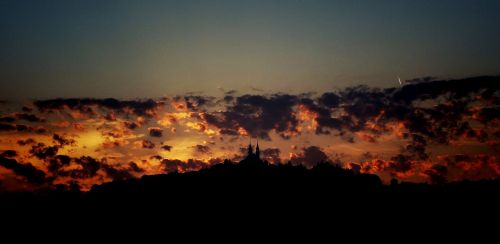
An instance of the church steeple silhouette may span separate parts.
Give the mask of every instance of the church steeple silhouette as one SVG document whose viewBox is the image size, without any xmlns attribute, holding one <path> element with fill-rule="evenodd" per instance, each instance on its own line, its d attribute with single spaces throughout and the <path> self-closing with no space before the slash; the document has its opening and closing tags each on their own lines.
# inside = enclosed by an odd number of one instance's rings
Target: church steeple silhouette
<svg viewBox="0 0 500 244">
<path fill-rule="evenodd" d="M 260 159 L 260 152 L 258 142 L 258 138 L 257 140 L 256 149 L 255 154 L 258 159 Z"/>
<path fill-rule="evenodd" d="M 253 152 L 253 148 L 251 142 L 251 137 L 250 140 L 248 147 L 248 154 L 246 158 L 248 160 L 260 160 L 260 151 L 258 143 L 258 139 L 257 141 L 255 153 Z"/>
</svg>

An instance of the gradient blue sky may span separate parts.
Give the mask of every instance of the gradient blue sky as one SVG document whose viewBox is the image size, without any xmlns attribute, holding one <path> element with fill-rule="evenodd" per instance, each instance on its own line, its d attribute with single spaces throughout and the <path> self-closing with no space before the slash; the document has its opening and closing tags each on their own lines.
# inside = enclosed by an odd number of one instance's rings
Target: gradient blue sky
<svg viewBox="0 0 500 244">
<path fill-rule="evenodd" d="M 193 92 L 216 94 L 233 89 L 243 92 L 283 92 L 296 93 L 312 91 L 324 91 L 359 84 L 384 87 L 397 85 L 396 75 L 406 79 L 425 76 L 437 76 L 442 78 L 500 74 L 500 1 L 313 1 L 127 1 L 76 1 L 72 0 L 54 1 L 0 0 L 0 98 L 5 99 L 68 97 L 115 97 L 119 98 L 152 97 Z"/>
</svg>

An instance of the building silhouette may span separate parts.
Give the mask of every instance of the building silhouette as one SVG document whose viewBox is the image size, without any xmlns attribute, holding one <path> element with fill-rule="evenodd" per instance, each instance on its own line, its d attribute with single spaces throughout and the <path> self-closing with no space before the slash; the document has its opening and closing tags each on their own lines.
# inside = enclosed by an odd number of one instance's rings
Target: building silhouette
<svg viewBox="0 0 500 244">
<path fill-rule="evenodd" d="M 250 142 L 248 146 L 248 150 L 247 155 L 245 159 L 247 161 L 260 161 L 260 151 L 258 143 L 258 140 L 257 142 L 255 150 L 255 152 L 253 152 L 253 147 L 250 139 Z"/>
</svg>

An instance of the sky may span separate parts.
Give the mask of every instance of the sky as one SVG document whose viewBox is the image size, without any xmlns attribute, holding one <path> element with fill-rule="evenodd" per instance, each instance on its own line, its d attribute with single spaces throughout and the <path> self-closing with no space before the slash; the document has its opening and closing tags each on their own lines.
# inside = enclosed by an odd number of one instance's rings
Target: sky
<svg viewBox="0 0 500 244">
<path fill-rule="evenodd" d="M 94 184 L 154 174 L 200 170 L 228 159 L 237 162 L 245 157 L 247 145 L 259 143 L 263 159 L 273 164 L 289 163 L 310 168 L 322 160 L 362 173 L 377 173 L 385 184 L 394 178 L 404 181 L 438 183 L 463 180 L 491 179 L 500 176 L 500 32 L 500 1 L 485 1 L 267 1 L 56 1 L 0 0 L 0 162 L 0 191 L 28 190 L 54 186 L 76 187 L 87 191 Z"/>
<path fill-rule="evenodd" d="M 447 78 L 500 74 L 500 33 L 496 30 L 500 23 L 500 3 L 496 1 L 372 1 L 258 1 L 94 1 L 60 1 L 0 0 L 0 79 L 5 86 L 0 92 L 0 96 L 11 99 L 66 97 L 90 97 L 143 98 L 202 91 L 214 96 L 221 90 L 266 91 L 296 93 L 336 89 L 358 84 L 380 87 L 393 86 L 397 76 L 407 79 L 428 76 Z"/>
</svg>

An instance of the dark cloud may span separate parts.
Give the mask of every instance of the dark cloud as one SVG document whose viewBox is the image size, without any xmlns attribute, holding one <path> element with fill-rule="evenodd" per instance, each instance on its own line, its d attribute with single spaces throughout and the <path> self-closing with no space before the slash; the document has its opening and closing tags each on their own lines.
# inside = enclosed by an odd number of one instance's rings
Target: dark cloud
<svg viewBox="0 0 500 244">
<path fill-rule="evenodd" d="M 280 149 L 278 148 L 267 148 L 261 151 L 261 158 L 275 164 L 277 164 L 281 163 L 280 153 L 281 153 Z"/>
<path fill-rule="evenodd" d="M 471 139 L 475 139 L 480 142 L 484 142 L 483 143 L 487 141 L 489 137 L 488 133 L 483 129 L 473 129 L 469 127 L 469 129 L 465 130 L 463 134 L 464 134 L 466 138 Z"/>
<path fill-rule="evenodd" d="M 156 146 L 155 145 L 152 141 L 146 140 L 142 140 L 141 142 L 142 148 L 151 149 L 152 149 Z"/>
<path fill-rule="evenodd" d="M 116 180 L 123 180 L 133 178 L 133 175 L 126 169 L 119 169 L 108 164 L 102 164 L 101 166 L 104 171 L 111 179 Z"/>
<path fill-rule="evenodd" d="M 2 151 L 0 154 L 0 157 L 11 158 L 15 157 L 19 154 L 14 150 L 4 150 L 6 151 Z"/>
<path fill-rule="evenodd" d="M 322 162 L 328 161 L 328 157 L 319 147 L 315 146 L 310 146 L 306 148 L 303 148 L 303 152 L 299 154 L 295 155 L 292 155 L 291 160 L 293 164 L 297 165 L 301 164 L 309 168 L 311 168 Z"/>
<path fill-rule="evenodd" d="M 425 171 L 424 174 L 428 175 L 430 178 L 431 183 L 440 184 L 446 183 L 446 177 L 448 170 L 449 169 L 445 166 L 443 165 L 439 165 L 435 164 L 437 165 L 433 165 L 431 169 Z"/>
<path fill-rule="evenodd" d="M 43 143 L 38 143 L 34 145 L 33 145 L 29 152 L 31 155 L 36 157 L 39 159 L 43 160 L 54 157 L 57 153 L 59 149 L 59 146 L 56 145 L 52 146 L 47 146 Z"/>
<path fill-rule="evenodd" d="M 25 125 L 19 124 L 16 125 L 16 130 L 20 132 L 26 132 L 34 130 L 30 127 Z"/>
<path fill-rule="evenodd" d="M 131 130 L 135 130 L 137 128 L 141 126 L 138 123 L 129 121 L 125 121 L 124 123 L 123 121 L 123 125 L 127 128 Z"/>
<path fill-rule="evenodd" d="M 158 155 L 152 155 L 154 156 L 150 156 L 151 161 L 152 160 L 156 160 L 160 161 L 164 158 L 162 156 Z"/>
<path fill-rule="evenodd" d="M 415 133 L 411 135 L 412 138 L 411 143 L 407 144 L 405 148 L 406 153 L 408 153 L 412 159 L 414 159 L 425 160 L 429 158 L 429 156 L 426 150 L 427 146 L 427 140 L 422 135 L 416 134 Z"/>
<path fill-rule="evenodd" d="M 12 124 L 0 123 L 0 132 L 4 131 L 8 131 L 27 132 L 34 132 L 40 134 L 46 133 L 47 131 L 45 128 L 41 127 L 36 128 L 29 126 L 21 124 Z"/>
<path fill-rule="evenodd" d="M 331 93 L 324 93 L 318 100 L 319 104 L 325 107 L 330 108 L 334 108 L 339 106 L 341 97 L 339 95 L 329 92 Z"/>
<path fill-rule="evenodd" d="M 150 127 L 152 128 L 148 128 L 150 136 L 153 137 L 162 137 L 163 131 L 164 130 L 158 127 Z"/>
<path fill-rule="evenodd" d="M 20 113 L 16 113 L 15 116 L 16 118 L 20 120 L 24 120 L 30 122 L 42 122 L 45 120 L 33 114 Z"/>
<path fill-rule="evenodd" d="M 346 141 L 355 143 L 356 135 L 375 143 L 382 134 L 392 132 L 391 123 L 402 124 L 409 134 L 419 135 L 425 139 L 425 143 L 415 141 L 409 144 L 407 150 L 423 159 L 426 157 L 425 147 L 430 143 L 438 143 L 445 144 L 458 138 L 463 134 L 467 118 L 472 118 L 485 123 L 498 120 L 500 100 L 498 90 L 500 82 L 500 77 L 479 77 L 456 80 L 437 80 L 426 77 L 399 88 L 380 89 L 363 86 L 348 87 L 337 92 L 326 92 L 313 99 L 311 94 L 294 95 L 276 94 L 267 96 L 257 95 L 236 96 L 227 93 L 225 98 L 217 102 L 223 108 L 216 111 L 205 111 L 200 118 L 209 125 L 218 128 L 221 134 L 234 136 L 247 133 L 254 137 L 269 139 L 269 133 L 274 131 L 286 139 L 301 133 L 298 127 L 299 120 L 297 111 L 298 107 L 303 107 L 314 114 L 317 134 L 331 134 L 340 137 Z M 178 101 L 186 101 L 187 107 L 194 112 L 202 106 L 206 108 L 213 106 L 213 98 L 200 96 L 176 97 Z M 420 103 L 430 99 L 436 99 L 434 107 Z M 489 137 L 484 133 L 474 136 L 483 142 Z M 471 110 L 473 105 L 481 109 Z M 484 104 L 476 104 L 483 100 Z M 470 130 L 465 132 L 471 134 Z"/>
<path fill-rule="evenodd" d="M 62 136 L 58 134 L 54 134 L 53 137 L 54 142 L 61 147 L 71 145 L 73 145 L 77 142 L 73 139 L 69 139 Z"/>
<path fill-rule="evenodd" d="M 0 122 L 9 123 L 15 122 L 16 120 L 16 118 L 11 116 L 1 116 L 0 118 Z"/>
<path fill-rule="evenodd" d="M 422 82 L 406 85 L 399 89 L 374 89 L 363 86 L 347 88 L 336 93 L 325 93 L 315 100 L 308 98 L 301 99 L 300 104 L 316 114 L 315 120 L 317 124 L 316 133 L 321 134 L 330 134 L 332 129 L 340 131 L 337 135 L 345 140 L 353 142 L 352 133 L 362 131 L 362 135 L 374 141 L 382 134 L 392 132 L 387 125 L 392 122 L 402 124 L 409 133 L 413 141 L 407 147 L 408 153 L 425 160 L 428 156 L 425 149 L 429 143 L 447 144 L 451 140 L 457 140 L 464 135 L 470 138 L 474 138 L 483 143 L 490 138 L 486 129 L 471 128 L 467 120 L 471 118 L 481 122 L 486 125 L 493 123 L 497 125 L 499 120 L 500 102 L 499 91 L 500 77 L 476 77 L 459 80 L 432 80 L 428 79 Z M 433 98 L 433 106 L 423 103 Z"/>
<path fill-rule="evenodd" d="M 134 162 L 129 162 L 128 167 L 129 165 L 129 170 L 133 172 L 139 173 L 143 173 L 144 171 L 145 170 L 141 168 Z"/>
<path fill-rule="evenodd" d="M 160 147 L 162 148 L 161 149 L 165 150 L 166 151 L 171 151 L 172 147 L 173 146 L 168 145 L 164 145 Z"/>
<path fill-rule="evenodd" d="M 0 157 L 0 166 L 4 167 L 11 170 L 17 175 L 25 178 L 28 182 L 33 184 L 40 185 L 48 182 L 48 178 L 47 180 L 45 173 L 41 170 L 38 169 L 31 164 L 30 163 L 24 164 L 18 163 L 15 159 L 11 159 L 3 157 Z"/>
<path fill-rule="evenodd" d="M 230 103 L 234 101 L 235 97 L 234 99 L 234 96 L 230 95 L 225 95 L 222 100 L 226 103 Z"/>
<path fill-rule="evenodd" d="M 34 104 L 40 111 L 45 112 L 67 109 L 80 111 L 80 112 L 93 115 L 95 112 L 92 107 L 104 108 L 119 113 L 130 113 L 139 116 L 145 116 L 149 117 L 154 115 L 159 107 L 163 106 L 163 102 L 150 99 L 146 100 L 119 100 L 111 98 L 104 99 L 82 98 L 74 98 L 72 99 L 63 99 L 41 100 L 35 101 Z"/>
<path fill-rule="evenodd" d="M 71 158 L 71 157 L 64 155 L 58 155 L 48 160 L 48 165 L 47 169 L 54 174 L 58 174 L 59 170 L 63 167 L 69 165 L 70 165 L 72 159 Z"/>
<path fill-rule="evenodd" d="M 500 163 L 495 155 L 478 154 L 474 155 L 462 154 L 458 154 L 454 155 L 448 155 L 442 156 L 444 164 L 447 168 L 447 178 L 454 180 L 461 180 L 466 179 L 471 180 L 490 179 L 494 179 L 500 177 Z"/>
<path fill-rule="evenodd" d="M 479 113 L 478 113 L 476 118 L 480 121 L 485 124 L 489 124 L 491 122 L 495 120 L 499 120 L 500 118 L 500 107 L 485 107 L 487 108 L 482 108 Z"/>
<path fill-rule="evenodd" d="M 344 111 L 349 115 L 357 119 L 358 120 L 351 120 L 352 125 L 350 129 L 356 131 L 362 128 L 368 119 L 378 116 L 382 110 L 386 106 L 385 99 L 386 94 L 385 94 L 377 89 L 370 89 L 366 87 L 360 86 L 361 87 L 348 88 L 341 93 L 344 100 L 345 98 Z"/>
<path fill-rule="evenodd" d="M 25 140 L 18 140 L 17 143 L 18 145 L 23 146 L 36 143 L 36 141 L 34 139 L 30 138 L 29 138 Z"/>
<path fill-rule="evenodd" d="M 197 145 L 193 146 L 193 147 L 195 151 L 195 152 L 203 154 L 209 154 L 211 152 L 211 148 L 209 146 L 205 145 Z"/>
<path fill-rule="evenodd" d="M 174 97 L 174 101 L 178 102 L 183 100 L 186 104 L 187 109 L 191 111 L 197 111 L 204 110 L 204 108 L 213 106 L 215 98 L 213 97 L 201 96 L 192 95 L 188 96 L 184 96 L 182 97 L 180 96 Z"/>
<path fill-rule="evenodd" d="M 367 129 L 376 135 L 387 131 L 384 125 L 388 122 L 402 122 L 410 132 L 421 134 L 436 142 L 445 143 L 455 136 L 454 132 L 458 130 L 464 118 L 471 115 L 468 109 L 469 105 L 477 101 L 477 95 L 486 96 L 490 99 L 496 97 L 500 82 L 500 77 L 477 77 L 468 79 L 456 80 L 434 81 L 407 85 L 399 89 L 374 89 L 363 86 L 352 87 L 342 90 L 337 94 L 325 93 L 315 102 L 309 99 L 301 100 L 302 104 L 317 114 L 318 132 L 328 132 L 328 129 L 345 130 L 353 132 Z M 489 121 L 498 119 L 498 107 L 484 107 L 474 117 L 481 121 Z M 432 107 L 420 107 L 416 102 L 440 98 L 446 101 Z M 365 127 L 367 121 L 378 125 L 379 131 Z"/>
<path fill-rule="evenodd" d="M 226 111 L 203 114 L 207 123 L 221 129 L 221 133 L 225 134 L 234 135 L 238 133 L 239 128 L 242 128 L 252 136 L 265 139 L 269 139 L 269 132 L 273 130 L 284 138 L 289 138 L 290 132 L 297 132 L 298 119 L 294 115 L 294 107 L 298 102 L 298 97 L 291 95 L 275 94 L 268 97 L 257 95 L 245 95 L 236 98 L 234 102 L 227 107 Z"/>
<path fill-rule="evenodd" d="M 437 77 L 429 76 L 424 76 L 426 77 L 422 77 L 410 79 L 405 81 L 405 83 L 415 83 L 428 82 L 433 81 L 438 79 Z"/>
<path fill-rule="evenodd" d="M 413 165 L 409 156 L 401 154 L 399 154 L 391 158 L 392 162 L 389 163 L 389 167 L 388 169 L 393 172 L 402 173 L 408 172 L 409 171 L 413 169 Z"/>
<path fill-rule="evenodd" d="M 11 124 L 1 123 L 0 124 L 0 131 L 14 131 L 16 130 L 16 126 Z"/>
<path fill-rule="evenodd" d="M 48 160 L 48 170 L 55 176 L 69 177 L 75 179 L 89 179 L 97 176 L 99 171 L 102 172 L 110 178 L 114 180 L 121 180 L 133 178 L 132 172 L 143 172 L 143 170 L 136 164 L 132 162 L 126 165 L 128 167 L 120 167 L 108 164 L 105 159 L 99 160 L 89 156 L 84 156 L 77 158 L 73 158 L 66 155 L 56 155 Z M 71 167 L 71 169 L 66 169 L 63 167 L 73 165 L 77 165 L 80 167 Z"/>
<path fill-rule="evenodd" d="M 332 118 L 331 113 L 331 109 L 322 102 L 317 102 L 312 99 L 308 98 L 302 98 L 299 103 L 310 111 L 314 112 L 318 116 L 315 119 L 318 124 L 318 129 L 317 127 L 316 133 L 321 134 L 325 134 L 330 133 L 322 128 L 322 127 L 341 129 L 341 122 L 336 119 Z M 331 92 L 327 94 L 332 94 Z"/>
<path fill-rule="evenodd" d="M 163 165 L 164 171 L 168 173 L 175 172 L 185 172 L 199 170 L 205 168 L 209 166 L 209 164 L 199 160 L 191 159 L 184 161 L 174 159 L 174 160 L 169 159 L 165 159 L 160 163 Z"/>
<path fill-rule="evenodd" d="M 46 128 L 40 127 L 36 128 L 33 130 L 33 131 L 38 134 L 44 134 L 48 132 Z"/>
<path fill-rule="evenodd" d="M 228 135 L 233 136 L 239 135 L 238 131 L 234 129 L 232 129 L 220 128 L 219 132 L 224 135 Z M 212 115 L 206 115 L 206 119 L 207 118 L 213 121 L 213 119 Z"/>
<path fill-rule="evenodd" d="M 469 97 L 470 94 L 484 90 L 498 91 L 500 88 L 500 82 L 499 84 L 500 77 L 494 77 L 485 76 L 481 77 L 477 77 L 455 80 L 443 80 L 427 82 L 421 82 L 421 83 L 405 85 L 400 89 L 396 91 L 392 97 L 396 101 L 400 101 L 408 104 L 414 101 L 430 99 L 434 99 L 440 96 L 445 95 L 453 99 L 459 99 Z"/>
<path fill-rule="evenodd" d="M 92 178 L 92 177 L 96 176 L 98 171 L 101 167 L 102 163 L 99 161 L 91 157 L 87 156 L 83 156 L 83 157 L 73 159 L 73 161 L 77 164 L 81 166 L 81 168 L 80 169 L 76 169 L 66 172 L 71 178 L 82 179 Z"/>
</svg>

